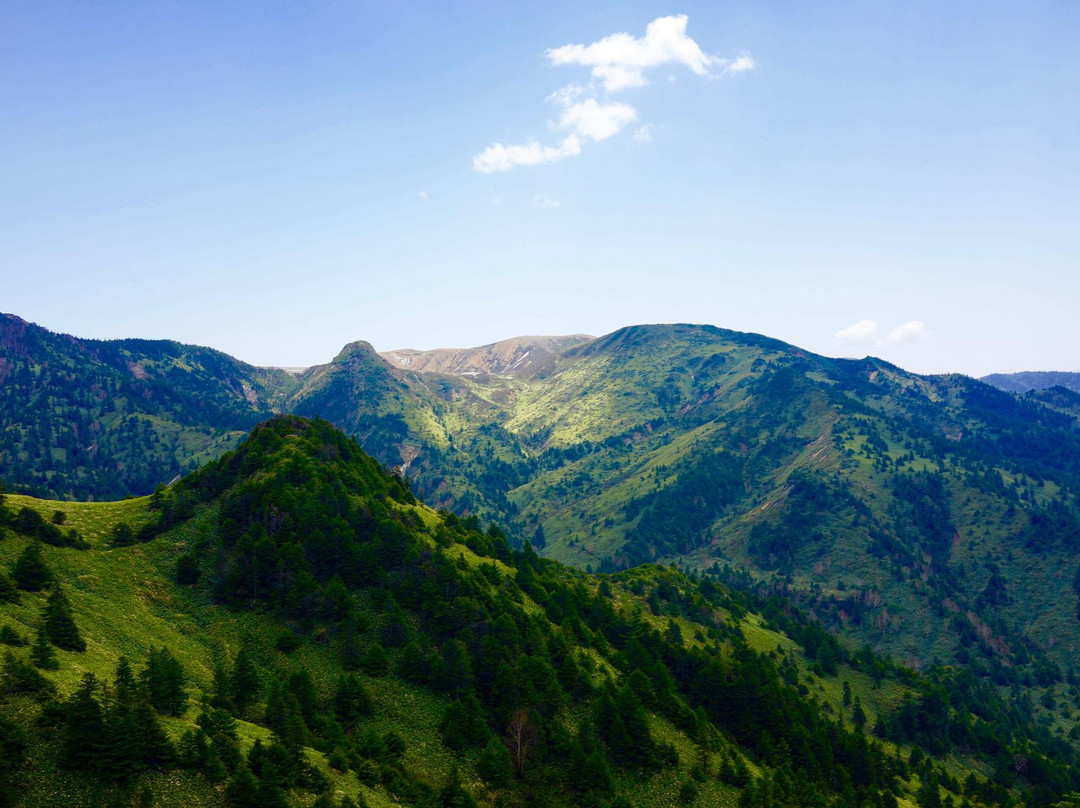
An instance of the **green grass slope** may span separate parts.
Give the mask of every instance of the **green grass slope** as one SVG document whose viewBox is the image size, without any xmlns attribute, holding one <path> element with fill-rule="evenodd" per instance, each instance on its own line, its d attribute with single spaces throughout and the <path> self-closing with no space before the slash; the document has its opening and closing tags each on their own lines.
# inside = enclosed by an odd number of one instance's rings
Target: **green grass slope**
<svg viewBox="0 0 1080 808">
<path fill-rule="evenodd" d="M 545 557 L 607 573 L 645 562 L 670 562 L 702 571 L 730 565 L 749 570 L 761 591 L 782 591 L 831 628 L 919 669 L 940 662 L 966 666 L 1000 686 L 1063 683 L 1080 658 L 1079 559 L 1080 396 L 1061 387 L 1016 397 L 962 376 L 922 377 L 875 359 L 835 361 L 762 336 L 694 325 L 634 326 L 552 354 L 530 371 L 462 376 L 395 369 L 363 342 L 348 346 L 331 364 L 311 369 L 298 381 L 249 380 L 259 406 L 244 397 L 243 367 L 172 343 L 85 343 L 15 323 L 0 338 L 0 374 L 15 384 L 0 452 L 4 474 L 31 475 L 39 491 L 88 492 L 87 474 L 119 491 L 116 474 L 140 476 L 146 494 L 156 481 L 221 454 L 259 414 L 262 404 L 331 419 L 378 460 L 407 474 L 416 492 L 431 505 L 502 524 L 517 547 L 527 537 Z M 60 433 L 68 387 L 93 400 L 97 416 L 73 424 L 85 457 Z M 221 418 L 215 428 L 186 409 L 205 386 Z M 123 368 L 124 384 L 109 375 L 57 377 L 55 366 Z M 172 388 L 173 410 L 143 406 Z"/>
<path fill-rule="evenodd" d="M 782 585 L 804 594 L 804 604 L 837 627 L 917 666 L 937 660 L 976 663 L 1002 680 L 1043 654 L 1064 670 L 1076 664 L 1080 643 L 1074 575 L 1080 563 L 1076 499 L 1080 454 L 1076 403 L 1068 391 L 1017 398 L 962 376 L 920 377 L 876 360 L 830 360 L 766 338 L 699 326 L 644 326 L 624 329 L 558 355 L 556 368 L 543 376 L 458 382 L 469 393 L 451 397 L 454 446 L 462 448 L 463 474 L 488 484 L 471 504 L 477 512 L 499 514 L 519 537 L 533 538 L 542 527 L 544 554 L 583 567 L 611 570 L 657 559 L 709 569 L 715 563 L 736 563 L 753 571 L 768 586 Z"/>
<path fill-rule="evenodd" d="M 60 667 L 39 672 L 50 685 L 30 682 L 27 647 L 11 646 L 0 710 L 0 736 L 10 738 L 0 762 L 10 804 L 243 805 L 238 784 L 250 769 L 264 804 L 335 805 L 347 799 L 367 805 L 911 805 L 932 792 L 973 804 L 1047 805 L 1077 783 L 1072 746 L 987 686 L 946 667 L 922 675 L 844 645 L 783 601 L 731 588 L 712 575 L 694 579 L 649 565 L 613 576 L 592 576 L 508 547 L 500 531 L 421 506 L 404 485 L 326 423 L 281 417 L 258 428 L 238 449 L 155 497 L 115 503 L 64 503 L 9 497 L 4 504 L 0 565 L 21 582 L 19 560 L 34 543 L 23 508 L 78 531 L 76 546 L 39 546 L 87 645 L 84 651 L 55 650 Z M 152 649 L 167 648 L 186 673 L 187 706 L 157 718 L 175 745 L 176 755 L 119 776 L 124 695 L 116 669 L 123 655 L 139 674 Z M 111 685 L 97 694 L 106 715 L 106 743 L 89 762 L 73 766 L 65 742 L 82 724 L 76 705 L 87 673 Z M 0 604 L 0 625 L 32 640 L 41 621 L 49 588 Z M 1077 694 L 1057 685 L 1053 714 L 1066 721 Z M 214 728 L 235 721 L 235 741 Z"/>
</svg>

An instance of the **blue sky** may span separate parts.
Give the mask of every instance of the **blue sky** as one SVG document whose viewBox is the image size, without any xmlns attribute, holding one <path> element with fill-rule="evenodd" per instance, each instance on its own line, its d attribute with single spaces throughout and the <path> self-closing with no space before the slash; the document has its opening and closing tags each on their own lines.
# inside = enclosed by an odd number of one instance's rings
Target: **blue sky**
<svg viewBox="0 0 1080 808">
<path fill-rule="evenodd" d="M 764 333 L 828 355 L 878 355 L 921 372 L 1080 369 L 1080 8 L 1075 2 L 789 2 L 468 4 L 247 3 L 54 3 L 7 1 L 0 15 L 0 309 L 76 336 L 170 338 L 212 346 L 254 363 L 299 366 L 328 361 L 345 342 L 365 338 L 379 349 L 472 346 L 519 334 L 602 333 L 636 322 L 699 322 Z M 495 144 L 558 159 L 515 166 Z M 686 27 L 662 23 L 650 40 L 649 23 L 682 14 Z"/>
</svg>

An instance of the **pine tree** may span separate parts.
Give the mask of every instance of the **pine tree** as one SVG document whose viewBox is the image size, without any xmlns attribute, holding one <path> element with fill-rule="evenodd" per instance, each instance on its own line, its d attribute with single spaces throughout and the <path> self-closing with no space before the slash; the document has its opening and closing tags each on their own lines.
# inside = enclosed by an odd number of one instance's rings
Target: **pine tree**
<svg viewBox="0 0 1080 808">
<path fill-rule="evenodd" d="M 286 692 L 285 697 L 285 709 L 279 735 L 282 743 L 292 755 L 298 756 L 302 747 L 307 743 L 309 734 L 299 702 L 291 692 Z"/>
<path fill-rule="evenodd" d="M 941 808 L 942 804 L 939 788 L 939 780 L 936 772 L 931 771 L 924 781 L 922 787 L 917 796 L 917 804 L 919 808 Z"/>
<path fill-rule="evenodd" d="M 287 688 L 295 696 L 306 722 L 311 723 L 317 719 L 321 711 L 321 706 L 319 696 L 310 673 L 305 669 L 291 673 L 286 683 Z"/>
<path fill-rule="evenodd" d="M 860 699 L 857 695 L 854 700 L 854 704 L 852 718 L 853 723 L 857 729 L 861 730 L 865 727 L 867 720 L 866 714 L 861 705 Z"/>
<path fill-rule="evenodd" d="M 176 569 L 176 582 L 182 586 L 192 586 L 200 580 L 201 572 L 198 556 L 192 553 L 188 553 L 180 557 L 177 562 Z"/>
<path fill-rule="evenodd" d="M 480 776 L 489 787 L 496 789 L 504 787 L 509 783 L 513 775 L 513 766 L 509 752 L 504 745 L 496 736 L 492 735 L 477 762 L 477 771 Z"/>
<path fill-rule="evenodd" d="M 83 676 L 80 686 L 67 703 L 67 724 L 62 746 L 61 759 L 65 765 L 75 768 L 96 768 L 101 761 L 105 725 L 103 712 L 97 696 L 100 685 L 93 673 L 87 672 Z"/>
<path fill-rule="evenodd" d="M 261 691 L 261 683 L 251 655 L 246 647 L 241 647 L 237 654 L 230 678 L 230 694 L 233 702 L 239 712 L 243 712 L 248 706 L 258 701 Z"/>
<path fill-rule="evenodd" d="M 15 581 L 5 572 L 0 569 L 0 602 L 15 603 L 19 603 L 20 597 Z"/>
<path fill-rule="evenodd" d="M 0 805 L 15 805 L 19 795 L 13 782 L 19 771 L 26 757 L 26 751 L 29 744 L 25 731 L 17 724 L 0 716 Z"/>
<path fill-rule="evenodd" d="M 35 666 L 44 670 L 56 670 L 60 667 L 57 655 L 43 624 L 37 629 L 35 641 L 30 652 L 30 659 Z"/>
<path fill-rule="evenodd" d="M 473 692 L 469 692 L 447 706 L 440 728 L 444 744 L 449 748 L 458 751 L 484 744 L 490 734 L 481 705 Z"/>
<path fill-rule="evenodd" d="M 102 769 L 117 780 L 125 781 L 135 776 L 144 768 L 140 734 L 133 719 L 131 705 L 113 701 L 105 711 L 105 732 L 102 744 Z"/>
<path fill-rule="evenodd" d="M 225 788 L 226 803 L 231 808 L 260 808 L 259 797 L 259 784 L 257 780 L 252 774 L 246 764 L 241 763 L 236 769 Z"/>
<path fill-rule="evenodd" d="M 219 659 L 214 665 L 211 706 L 217 709 L 225 710 L 231 712 L 236 709 L 231 698 L 228 674 L 224 665 Z"/>
<path fill-rule="evenodd" d="M 239 746 L 236 721 L 229 712 L 219 709 L 212 709 L 208 712 L 204 710 L 198 717 L 196 723 L 208 736 L 223 763 L 230 771 L 235 769 L 242 759 Z"/>
<path fill-rule="evenodd" d="M 18 588 L 25 591 L 36 592 L 46 588 L 54 582 L 54 575 L 45 563 L 42 554 L 42 546 L 40 541 L 34 539 L 23 551 L 17 559 L 12 569 L 12 575 Z"/>
<path fill-rule="evenodd" d="M 124 547 L 129 546 L 135 543 L 135 534 L 130 525 L 125 522 L 120 522 L 114 525 L 110 533 L 110 542 L 113 547 Z"/>
<path fill-rule="evenodd" d="M 372 703 L 369 695 L 358 677 L 352 674 L 343 674 L 338 680 L 333 703 L 334 712 L 341 724 L 347 729 L 353 727 L 361 718 L 372 714 Z"/>
<path fill-rule="evenodd" d="M 656 746 L 649 729 L 646 714 L 638 697 L 629 686 L 625 686 L 618 691 L 616 699 L 616 707 L 626 735 L 612 742 L 620 748 L 625 760 L 631 765 L 645 769 L 652 768 L 658 762 Z"/>
<path fill-rule="evenodd" d="M 289 808 L 283 788 L 283 779 L 279 773 L 277 767 L 268 759 L 263 761 L 257 787 L 257 805 L 261 808 Z"/>
<path fill-rule="evenodd" d="M 461 784 L 460 775 L 455 764 L 452 768 L 447 782 L 439 793 L 439 808 L 477 808 L 476 802 Z"/>
<path fill-rule="evenodd" d="M 186 709 L 188 698 L 185 688 L 186 678 L 182 664 L 164 646 L 159 649 L 151 649 L 147 664 L 140 678 L 151 703 L 158 712 L 176 716 L 182 715 Z"/>
<path fill-rule="evenodd" d="M 122 654 L 118 661 L 114 681 L 114 687 L 118 704 L 132 706 L 138 695 L 138 684 L 129 662 Z"/>
<path fill-rule="evenodd" d="M 364 653 L 361 660 L 361 668 L 368 674 L 372 676 L 383 676 L 389 671 L 389 658 L 386 651 L 380 643 L 372 643 Z"/>
<path fill-rule="evenodd" d="M 16 657 L 11 651 L 7 651 L 4 655 L 2 674 L 0 681 L 3 690 L 9 693 L 24 693 L 40 697 L 56 695 L 56 689 L 54 684 L 40 673 L 36 668 Z"/>
<path fill-rule="evenodd" d="M 12 626 L 6 624 L 0 628 L 0 644 L 8 646 L 19 647 L 26 645 L 26 641 L 24 637 L 19 634 Z"/>
<path fill-rule="evenodd" d="M 432 671 L 432 666 L 430 658 L 415 641 L 410 641 L 402 650 L 398 663 L 398 675 L 408 681 L 419 684 L 427 683 L 431 679 Z"/>
<path fill-rule="evenodd" d="M 86 651 L 86 642 L 81 637 L 75 623 L 71 607 L 61 588 L 58 585 L 50 595 L 43 610 L 45 629 L 51 641 L 58 647 L 65 650 L 81 652 Z"/>
<path fill-rule="evenodd" d="M 441 651 L 441 661 L 438 679 L 440 686 L 451 692 L 461 691 L 468 686 L 471 677 L 468 651 L 460 640 L 452 640 L 443 644 Z"/>
<path fill-rule="evenodd" d="M 135 702 L 132 708 L 132 718 L 138 734 L 143 760 L 149 766 L 160 767 L 173 761 L 176 757 L 176 752 L 168 735 L 162 726 L 154 709 L 146 698 L 140 697 Z"/>
</svg>

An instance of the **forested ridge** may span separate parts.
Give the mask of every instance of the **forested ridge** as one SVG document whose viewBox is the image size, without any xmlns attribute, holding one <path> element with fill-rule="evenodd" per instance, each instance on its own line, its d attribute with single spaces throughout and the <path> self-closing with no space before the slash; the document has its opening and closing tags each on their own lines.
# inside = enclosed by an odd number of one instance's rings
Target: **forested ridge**
<svg viewBox="0 0 1080 808">
<path fill-rule="evenodd" d="M 12 496 L 3 511 L 2 641 L 9 646 L 4 665 L 3 773 L 9 805 L 46 788 L 41 779 L 49 771 L 85 804 L 324 805 L 649 805 L 653 804 L 890 806 L 907 799 L 923 805 L 1050 805 L 1078 785 L 1075 746 L 1033 719 L 1021 696 L 947 666 L 918 673 L 834 637 L 783 598 L 747 590 L 729 567 L 696 577 L 650 564 L 613 575 L 590 575 L 539 557 L 528 544 L 514 551 L 499 528 L 421 506 L 404 478 L 389 473 L 328 422 L 287 416 L 259 425 L 239 448 L 147 499 L 124 505 L 124 519 L 87 521 L 109 504 L 62 510 Z M 106 585 L 114 602 L 147 609 L 146 630 L 123 619 L 103 634 L 93 618 Z M 1066 715 L 1077 694 L 1071 680 L 1047 688 Z M 197 618 L 213 629 L 208 642 L 171 631 Z M 142 571 L 128 583 L 100 575 L 133 564 Z"/>
<path fill-rule="evenodd" d="M 228 482 L 244 470 L 218 464 L 154 495 L 155 518 L 116 525 L 109 545 L 138 548 L 160 532 L 202 530 L 228 539 L 211 562 L 193 537 L 178 560 L 184 586 L 233 609 L 278 597 L 279 616 L 300 630 L 326 619 L 325 593 L 372 585 L 364 570 L 396 560 L 408 545 L 391 542 L 410 508 L 413 494 L 473 528 L 495 523 L 513 553 L 528 539 L 542 556 L 610 575 L 651 563 L 673 563 L 757 597 L 778 597 L 848 643 L 930 676 L 960 669 L 1012 705 L 1028 694 L 1024 732 L 1072 745 L 1071 695 L 1080 656 L 1080 525 L 1077 502 L 1080 396 L 1061 387 L 1014 396 L 962 376 L 918 377 L 879 360 L 830 360 L 763 337 L 698 326 L 634 326 L 554 354 L 521 374 L 464 377 L 391 368 L 367 343 L 351 343 L 332 362 L 297 375 L 252 368 L 215 352 L 166 342 L 75 340 L 8 319 L 0 349 L 3 371 L 13 381 L 0 448 L 4 470 L 32 476 L 10 480 L 12 489 L 67 497 L 146 492 L 222 454 L 273 408 L 326 415 L 352 435 L 362 449 L 404 478 L 395 484 L 349 472 L 349 490 L 379 490 L 397 504 L 384 519 L 382 505 L 332 506 L 333 519 L 280 483 L 270 493 Z M 50 518 L 60 507 L 19 509 L 20 531 L 56 548 L 94 545 L 93 537 Z M 372 559 L 373 547 L 341 553 L 342 537 L 369 530 L 388 531 L 388 556 Z M 881 738 L 895 742 L 914 737 L 902 723 L 884 721 Z M 74 429 L 86 456 L 67 453 L 60 433 Z M 314 461 L 292 458 L 291 479 L 314 473 Z M 307 547 L 307 523 L 319 524 L 324 538 Z M 67 409 L 85 398 L 86 416 Z M 863 706 L 870 731 L 878 716 Z M 279 516 L 259 521 L 255 507 Z M 266 501 L 281 496 L 289 511 Z M 130 654 L 135 666 L 149 648 Z"/>
</svg>

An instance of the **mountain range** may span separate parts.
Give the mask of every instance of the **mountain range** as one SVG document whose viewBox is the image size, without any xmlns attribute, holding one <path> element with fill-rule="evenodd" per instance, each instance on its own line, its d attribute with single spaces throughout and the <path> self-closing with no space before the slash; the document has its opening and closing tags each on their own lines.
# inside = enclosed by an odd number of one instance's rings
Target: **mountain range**
<svg viewBox="0 0 1080 808">
<path fill-rule="evenodd" d="M 694 325 L 632 326 L 601 337 L 524 337 L 474 349 L 377 353 L 367 342 L 350 343 L 329 363 L 297 372 L 252 367 L 218 352 L 171 342 L 77 340 L 6 316 L 0 329 L 0 369 L 5 391 L 0 411 L 0 471 L 12 489 L 59 498 L 111 498 L 147 492 L 233 446 L 252 425 L 278 411 L 328 419 L 356 438 L 364 450 L 408 478 L 415 493 L 432 506 L 498 523 L 519 546 L 526 539 L 545 556 L 606 573 L 649 561 L 750 576 L 757 586 L 784 592 L 826 624 L 916 667 L 960 660 L 1003 683 L 1073 667 L 1080 653 L 1075 576 L 1080 548 L 1076 493 L 1080 488 L 1080 395 L 1061 386 L 1015 396 L 963 375 L 918 376 L 878 359 L 830 359 L 763 336 Z"/>
<path fill-rule="evenodd" d="M 1052 371 L 1028 371 L 1008 374 L 992 374 L 982 377 L 981 380 L 998 388 L 1012 393 L 1025 393 L 1033 390 L 1040 391 L 1055 387 L 1061 387 L 1080 393 L 1080 373 Z"/>
</svg>

